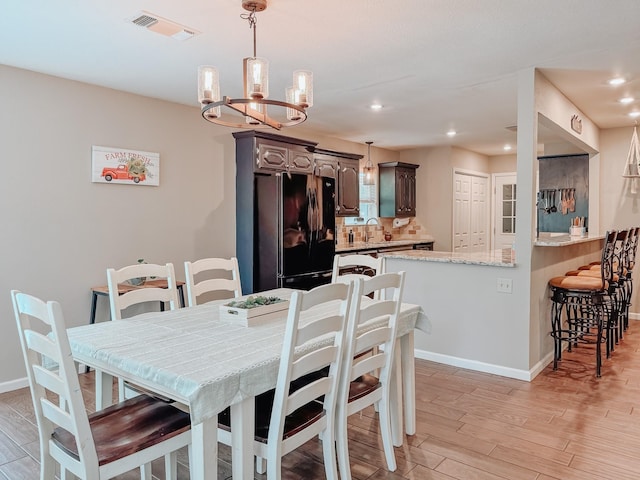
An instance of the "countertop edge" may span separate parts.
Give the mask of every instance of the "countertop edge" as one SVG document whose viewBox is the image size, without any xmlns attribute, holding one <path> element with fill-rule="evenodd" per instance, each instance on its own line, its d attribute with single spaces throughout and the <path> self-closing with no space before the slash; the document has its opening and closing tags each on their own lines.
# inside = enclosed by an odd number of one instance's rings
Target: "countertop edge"
<svg viewBox="0 0 640 480">
<path fill-rule="evenodd" d="M 426 262 L 447 263 L 473 265 L 512 268 L 516 266 L 515 262 L 512 262 L 510 256 L 507 261 L 501 250 L 493 252 L 461 253 L 417 250 L 400 251 L 380 254 L 385 258 L 400 259 Z"/>
<path fill-rule="evenodd" d="M 567 234 L 559 236 L 534 239 L 533 245 L 540 247 L 560 247 L 573 245 L 595 241 L 601 240 L 606 237 L 603 235 L 591 235 L 584 237 L 571 236 Z"/>
</svg>

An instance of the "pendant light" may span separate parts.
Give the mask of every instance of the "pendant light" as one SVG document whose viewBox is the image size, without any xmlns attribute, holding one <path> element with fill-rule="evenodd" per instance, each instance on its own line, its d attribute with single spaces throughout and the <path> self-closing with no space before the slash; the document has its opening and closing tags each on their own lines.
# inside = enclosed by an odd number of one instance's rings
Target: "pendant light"
<svg viewBox="0 0 640 480">
<path fill-rule="evenodd" d="M 371 147 L 372 141 L 365 142 L 368 146 L 368 157 L 365 165 L 363 169 L 363 185 L 375 185 L 375 168 L 372 163 L 371 158 Z"/>
</svg>

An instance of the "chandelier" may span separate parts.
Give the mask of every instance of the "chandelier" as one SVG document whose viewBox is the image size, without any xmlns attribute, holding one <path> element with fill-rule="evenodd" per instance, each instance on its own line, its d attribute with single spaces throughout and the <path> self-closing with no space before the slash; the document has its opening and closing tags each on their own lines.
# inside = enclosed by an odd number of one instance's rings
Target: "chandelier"
<svg viewBox="0 0 640 480">
<path fill-rule="evenodd" d="M 241 18 L 248 20 L 250 27 L 253 31 L 253 57 L 243 58 L 243 80 L 244 94 L 243 98 L 220 97 L 219 77 L 217 69 L 211 66 L 199 66 L 198 71 L 198 97 L 204 119 L 215 124 L 237 128 L 265 128 L 269 127 L 279 130 L 283 127 L 293 126 L 305 121 L 307 117 L 306 109 L 313 105 L 313 75 L 311 71 L 299 70 L 293 72 L 293 86 L 286 88 L 285 95 L 286 101 L 269 99 L 268 71 L 269 65 L 267 60 L 256 56 L 256 12 L 264 11 L 267 7 L 267 0 L 242 0 L 242 7 L 250 13 L 241 15 Z M 268 107 L 277 112 L 277 116 L 270 116 L 266 108 Z"/>
</svg>

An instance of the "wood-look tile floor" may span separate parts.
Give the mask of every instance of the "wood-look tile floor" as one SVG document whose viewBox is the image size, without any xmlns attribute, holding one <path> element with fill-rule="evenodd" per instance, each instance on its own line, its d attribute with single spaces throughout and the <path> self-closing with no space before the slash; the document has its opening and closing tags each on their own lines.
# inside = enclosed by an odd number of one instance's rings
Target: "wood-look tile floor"
<svg viewBox="0 0 640 480">
<path fill-rule="evenodd" d="M 640 322 L 631 322 L 630 328 L 610 359 L 604 361 L 602 379 L 594 378 L 594 350 L 587 345 L 564 355 L 558 371 L 553 372 L 550 366 L 530 383 L 418 360 L 416 364 L 417 408 L 417 434 L 407 438 L 403 446 L 396 449 L 398 467 L 395 472 L 387 472 L 373 409 L 351 417 L 349 435 L 352 475 L 355 480 L 419 480 L 428 479 L 491 480 L 495 479 L 524 480 L 551 480 L 640 479 Z M 37 480 L 39 473 L 37 432 L 28 388 L 0 395 L 0 477 L 12 480 Z M 312 480 L 325 478 L 320 443 L 313 440 L 283 459 L 283 478 L 289 480 Z M 229 449 L 220 445 L 219 479 L 229 478 L 231 474 Z M 93 374 L 81 375 L 88 411 L 94 409 Z M 181 479 L 189 479 L 186 454 L 180 457 L 179 473 Z M 164 479 L 162 462 L 155 462 L 153 474 Z M 139 479 L 135 471 L 118 479 Z M 256 474 L 257 479 L 267 478 Z"/>
</svg>

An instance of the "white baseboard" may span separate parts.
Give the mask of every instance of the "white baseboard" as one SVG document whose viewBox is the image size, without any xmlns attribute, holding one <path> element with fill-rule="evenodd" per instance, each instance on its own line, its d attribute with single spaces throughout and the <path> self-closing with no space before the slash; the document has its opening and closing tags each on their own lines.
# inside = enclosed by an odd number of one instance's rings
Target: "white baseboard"
<svg viewBox="0 0 640 480">
<path fill-rule="evenodd" d="M 0 383 L 0 393 L 4 393 L 20 389 L 25 387 L 29 387 L 28 377 L 24 377 L 19 379 L 13 380 L 6 382 Z"/>
<path fill-rule="evenodd" d="M 542 371 L 553 359 L 553 353 L 551 353 L 539 362 L 530 370 L 522 370 L 456 357 L 415 349 L 415 357 L 417 358 L 444 364 L 467 369 L 526 381 L 530 381 Z"/>
<path fill-rule="evenodd" d="M 640 320 L 640 313 L 629 313 L 629 319 L 632 320 Z"/>
</svg>

